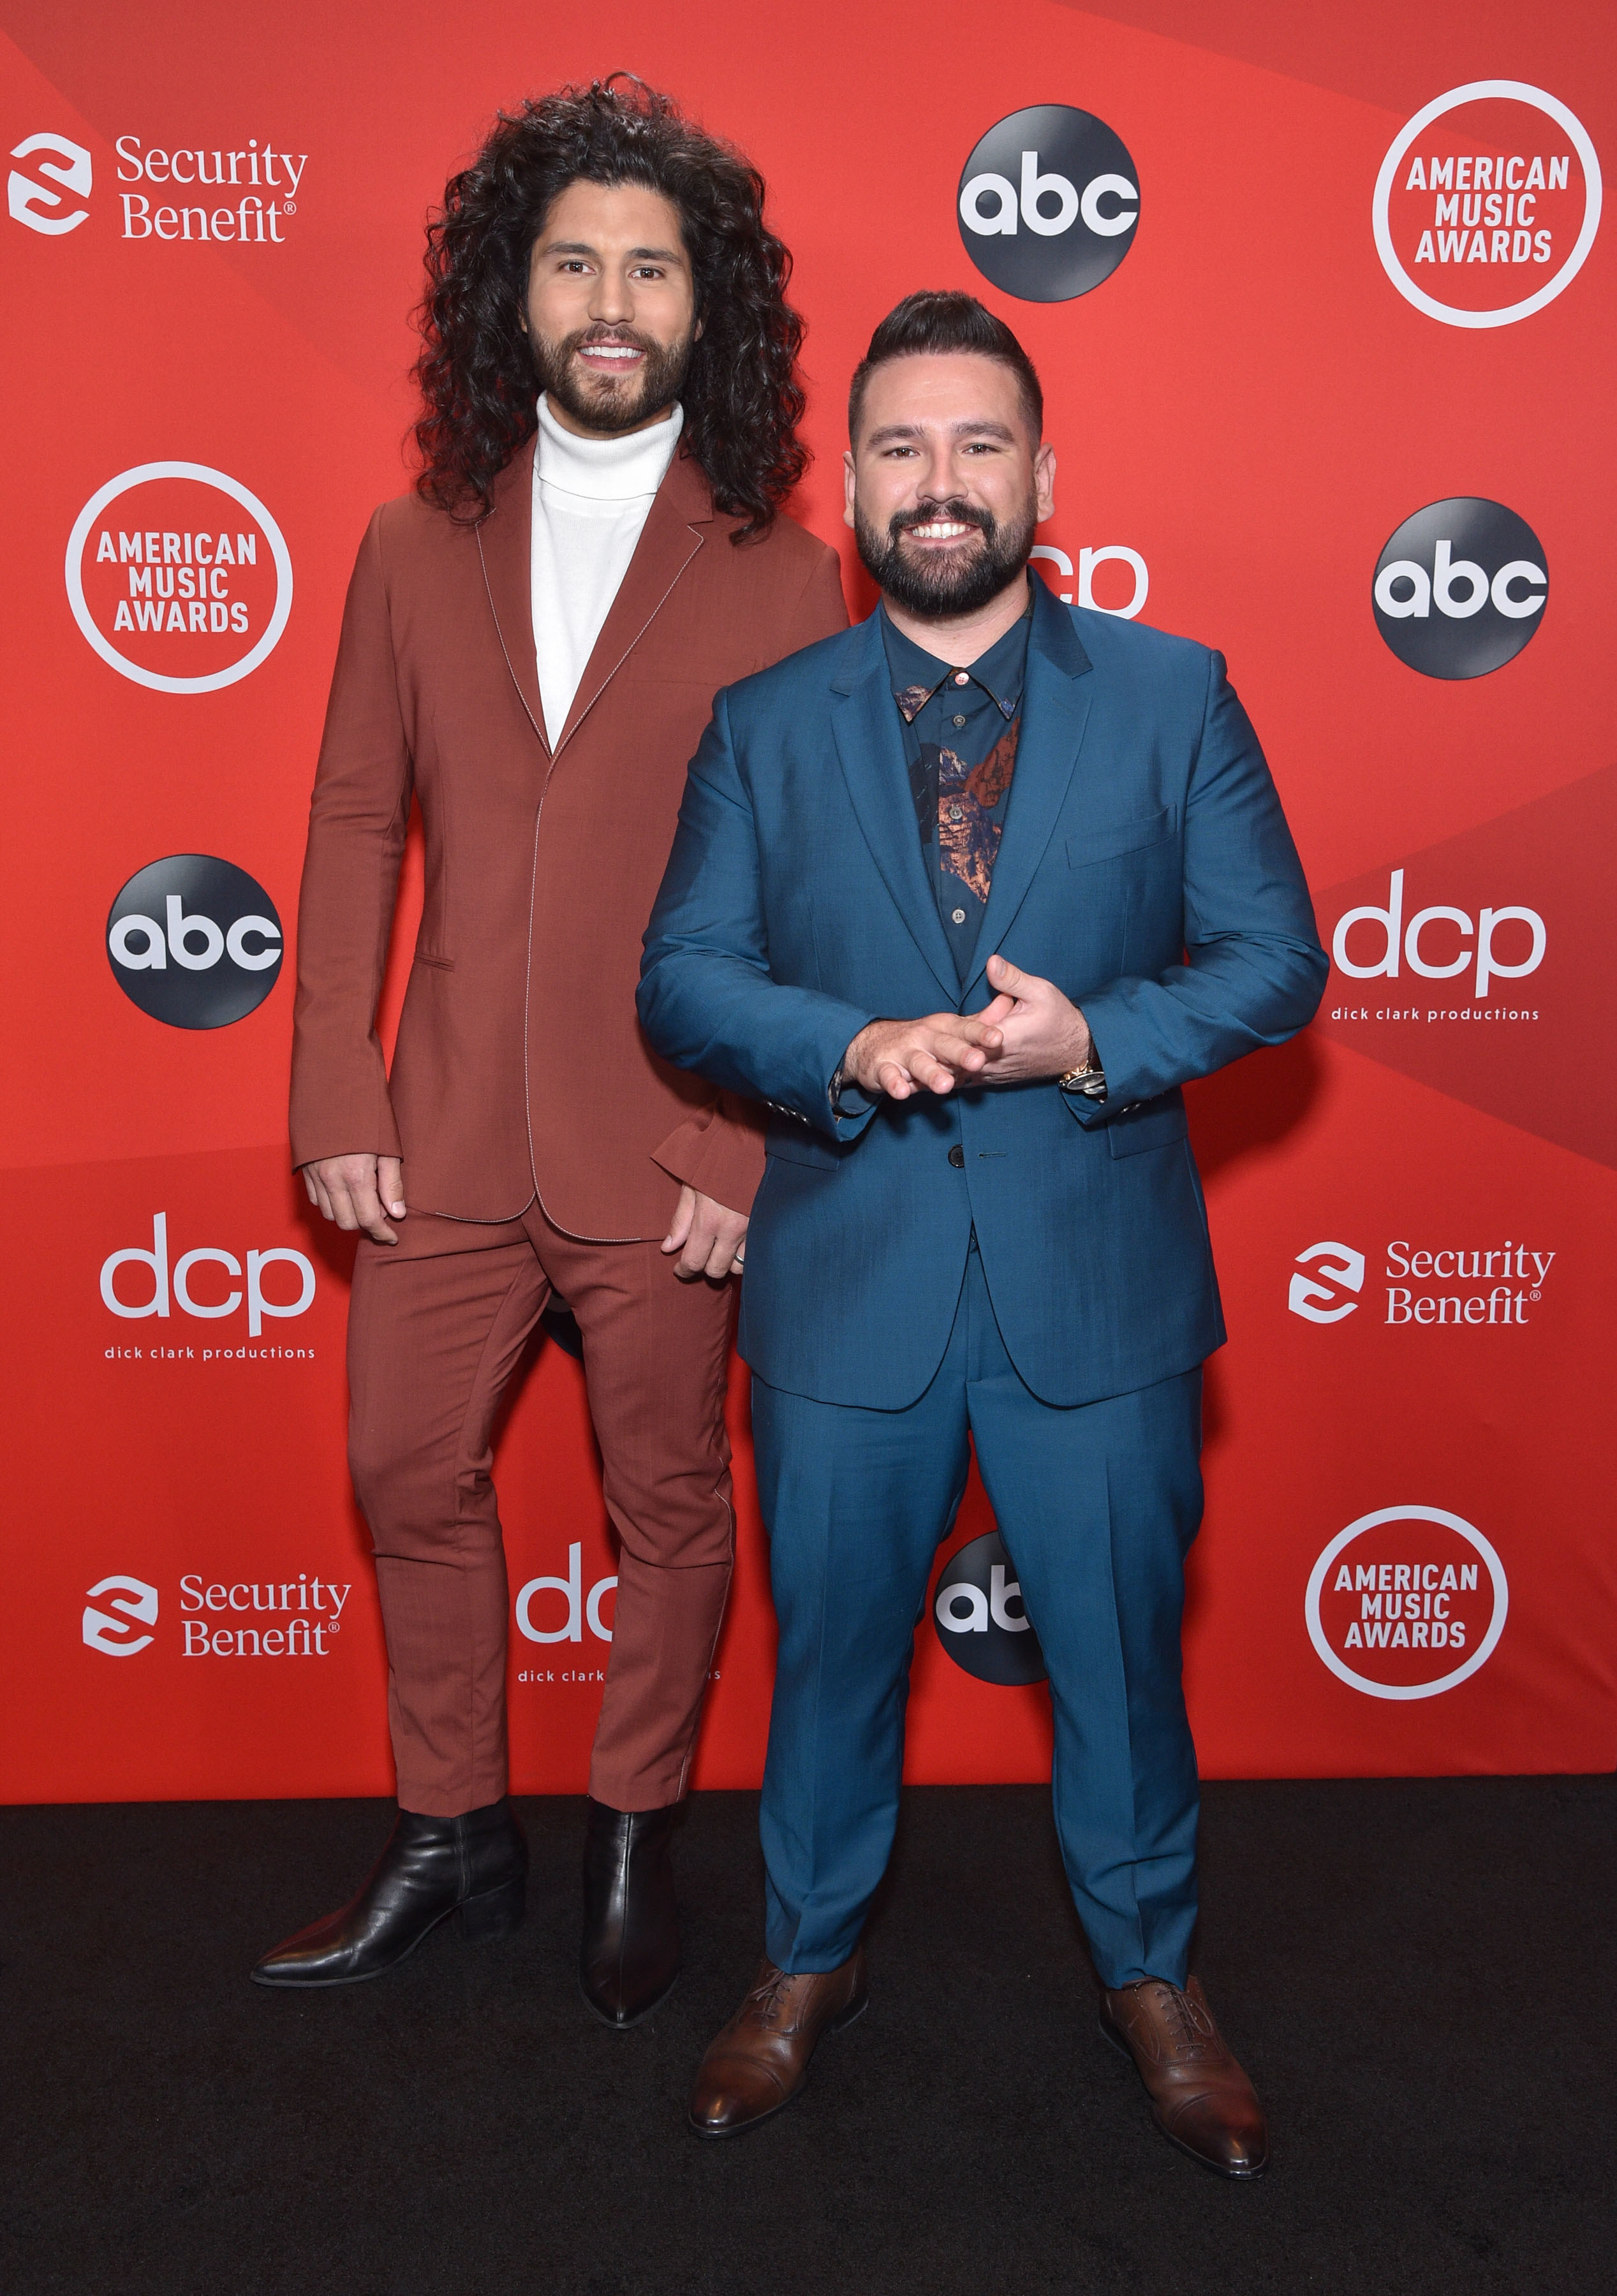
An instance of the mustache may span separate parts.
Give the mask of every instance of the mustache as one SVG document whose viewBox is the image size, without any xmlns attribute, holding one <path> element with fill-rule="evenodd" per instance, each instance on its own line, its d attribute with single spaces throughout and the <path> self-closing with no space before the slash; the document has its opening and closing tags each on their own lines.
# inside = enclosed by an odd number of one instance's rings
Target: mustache
<svg viewBox="0 0 1617 2296">
<path fill-rule="evenodd" d="M 966 524 L 978 529 L 990 543 L 997 531 L 997 522 L 990 512 L 955 496 L 944 502 L 924 497 L 912 509 L 895 514 L 889 523 L 889 537 L 895 548 L 912 528 L 939 521 Z"/>
<path fill-rule="evenodd" d="M 650 356 L 655 356 L 659 347 L 653 339 L 628 325 L 609 326 L 601 323 L 594 323 L 562 338 L 557 348 L 562 357 L 566 358 L 580 348 L 603 345 L 618 345 L 632 348 Z"/>
</svg>

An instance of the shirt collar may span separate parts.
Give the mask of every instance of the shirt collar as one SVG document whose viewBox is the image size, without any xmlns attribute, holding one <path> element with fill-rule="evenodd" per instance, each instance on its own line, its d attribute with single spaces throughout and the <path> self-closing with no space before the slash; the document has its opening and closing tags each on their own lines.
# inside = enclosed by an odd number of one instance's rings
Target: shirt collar
<svg viewBox="0 0 1617 2296">
<path fill-rule="evenodd" d="M 941 686 L 962 673 L 954 664 L 925 649 L 898 628 L 882 605 L 878 611 L 895 701 L 907 722 L 910 724 Z M 1007 722 L 1017 714 L 1025 677 L 1027 641 L 1031 617 L 1031 596 L 1027 609 L 1009 630 L 964 671 L 966 677 L 988 694 Z"/>
<path fill-rule="evenodd" d="M 644 430 L 617 437 L 585 438 L 565 429 L 555 418 L 544 395 L 538 399 L 538 432 L 535 463 L 536 481 L 570 496 L 600 500 L 629 500 L 655 495 L 670 463 L 683 430 L 683 407 L 677 401 L 668 418 Z"/>
</svg>

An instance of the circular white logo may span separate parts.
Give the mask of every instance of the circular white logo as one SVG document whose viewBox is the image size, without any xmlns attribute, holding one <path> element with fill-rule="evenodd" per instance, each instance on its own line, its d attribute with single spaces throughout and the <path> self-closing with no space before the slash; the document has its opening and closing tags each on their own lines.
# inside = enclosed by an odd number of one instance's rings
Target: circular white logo
<svg viewBox="0 0 1617 2296">
<path fill-rule="evenodd" d="M 1599 226 L 1602 176 L 1594 144 L 1574 113 L 1555 97 L 1525 82 L 1482 79 L 1453 89 L 1424 107 L 1401 128 L 1381 165 L 1373 199 L 1373 225 L 1379 258 L 1394 286 L 1416 309 L 1446 324 L 1479 330 L 1513 324 L 1543 308 L 1568 286 L 1584 263 Z"/>
<path fill-rule="evenodd" d="M 122 676 L 158 692 L 186 695 L 220 690 L 246 677 L 274 652 L 290 617 L 293 586 L 291 561 L 282 533 L 265 505 L 240 482 L 221 472 L 187 462 L 152 462 L 124 472 L 96 490 L 76 520 L 67 547 L 65 572 L 69 603 L 82 635 L 98 655 Z"/>
<path fill-rule="evenodd" d="M 1397 1701 L 1424 1699 L 1449 1691 L 1476 1673 L 1497 1648 L 1507 1616 L 1508 1589 L 1502 1561 L 1488 1538 L 1463 1519 L 1441 1509 L 1404 1505 L 1360 1516 L 1329 1541 L 1312 1570 L 1304 1600 L 1308 1630 L 1317 1656 L 1336 1677 L 1366 1695 Z"/>
</svg>

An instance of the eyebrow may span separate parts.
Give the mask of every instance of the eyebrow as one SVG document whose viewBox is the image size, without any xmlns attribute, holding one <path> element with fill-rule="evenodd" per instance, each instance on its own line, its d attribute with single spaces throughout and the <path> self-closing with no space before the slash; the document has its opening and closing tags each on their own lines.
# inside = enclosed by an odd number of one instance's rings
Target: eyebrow
<svg viewBox="0 0 1617 2296">
<path fill-rule="evenodd" d="M 954 436 L 987 436 L 1014 444 L 1016 434 L 1010 427 L 993 420 L 961 420 L 948 426 Z M 916 423 L 892 423 L 867 433 L 865 444 L 869 446 L 905 439 L 916 439 L 925 436 L 926 426 Z"/>
<path fill-rule="evenodd" d="M 653 259 L 667 262 L 681 262 L 685 259 L 681 250 L 668 248 L 637 247 L 625 250 L 628 260 Z M 549 255 L 581 256 L 599 259 L 599 250 L 585 242 L 545 242 L 541 252 Z"/>
</svg>

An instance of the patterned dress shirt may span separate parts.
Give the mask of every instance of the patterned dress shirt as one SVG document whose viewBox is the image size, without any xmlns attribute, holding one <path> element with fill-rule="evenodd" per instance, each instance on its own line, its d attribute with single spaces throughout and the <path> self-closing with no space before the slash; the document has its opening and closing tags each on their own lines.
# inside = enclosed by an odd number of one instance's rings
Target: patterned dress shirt
<svg viewBox="0 0 1617 2296">
<path fill-rule="evenodd" d="M 940 916 L 963 988 L 968 977 L 1005 820 L 1017 751 L 1030 611 L 968 668 L 960 668 L 926 651 L 895 627 L 882 608 L 880 618 L 894 698 L 903 721 L 910 782 L 923 849 L 934 885 Z"/>
</svg>

